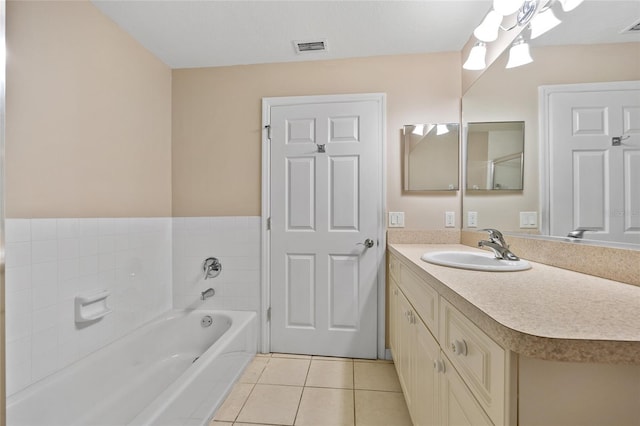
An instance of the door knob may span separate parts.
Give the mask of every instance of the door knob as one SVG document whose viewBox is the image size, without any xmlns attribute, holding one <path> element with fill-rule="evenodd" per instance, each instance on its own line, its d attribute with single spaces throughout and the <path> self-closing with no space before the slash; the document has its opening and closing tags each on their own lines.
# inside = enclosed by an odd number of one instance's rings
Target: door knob
<svg viewBox="0 0 640 426">
<path fill-rule="evenodd" d="M 369 238 L 365 240 L 364 243 L 357 243 L 357 245 L 363 245 L 367 248 L 369 248 L 373 247 L 375 243 L 372 239 Z"/>
</svg>

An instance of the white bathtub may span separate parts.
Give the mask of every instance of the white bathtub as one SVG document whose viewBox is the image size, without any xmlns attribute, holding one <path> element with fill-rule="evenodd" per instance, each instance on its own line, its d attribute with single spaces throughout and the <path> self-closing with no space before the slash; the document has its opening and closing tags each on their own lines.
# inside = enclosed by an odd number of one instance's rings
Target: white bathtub
<svg viewBox="0 0 640 426">
<path fill-rule="evenodd" d="M 87 357 L 11 396 L 7 401 L 7 424 L 11 426 L 28 425 L 66 426 L 165 425 L 205 425 L 228 393 L 232 385 L 256 353 L 257 343 L 257 321 L 255 312 L 193 310 L 189 311 L 171 311 Z M 211 326 L 203 327 L 200 320 L 207 315 L 214 319 Z"/>
</svg>

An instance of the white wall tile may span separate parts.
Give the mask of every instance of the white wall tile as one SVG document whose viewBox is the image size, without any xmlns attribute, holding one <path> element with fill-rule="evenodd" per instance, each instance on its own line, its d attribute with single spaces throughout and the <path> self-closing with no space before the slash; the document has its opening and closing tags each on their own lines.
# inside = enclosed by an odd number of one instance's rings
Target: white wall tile
<svg viewBox="0 0 640 426">
<path fill-rule="evenodd" d="M 5 221 L 5 243 L 23 242 L 31 241 L 31 221 L 28 219 L 14 219 Z"/>
<path fill-rule="evenodd" d="M 10 238 L 6 245 L 7 343 L 13 345 L 7 363 L 7 391 L 11 394 L 73 362 L 128 332 L 170 308 L 172 303 L 171 268 L 171 218 L 69 218 L 65 219 L 8 219 L 4 222 Z M 84 328 L 77 328 L 74 319 L 74 296 L 109 288 L 115 295 L 106 302 L 115 312 L 103 320 Z M 136 250 L 130 249 L 133 240 L 139 244 Z"/>
<path fill-rule="evenodd" d="M 7 220 L 7 336 L 12 338 L 7 347 L 7 385 L 8 394 L 14 393 L 36 380 L 74 362 L 170 308 L 196 308 L 259 310 L 260 297 L 260 217 L 191 218 L 90 218 Z M 108 288 L 112 293 L 106 303 L 114 312 L 99 323 L 83 328 L 76 328 L 73 315 L 74 299 L 76 295 Z M 223 262 L 223 272 L 218 278 L 204 281 L 202 274 L 202 262 L 209 256 L 217 256 Z M 216 288 L 217 295 L 203 302 L 199 294 L 209 287 Z"/>
<path fill-rule="evenodd" d="M 79 242 L 78 238 L 64 238 L 58 240 L 58 259 L 64 259 L 77 258 L 80 253 L 79 246 Z"/>
<path fill-rule="evenodd" d="M 94 219 L 90 218 L 91 219 L 82 219 L 78 220 L 78 224 L 79 234 L 80 237 L 98 237 L 99 233 L 98 219 Z"/>
<path fill-rule="evenodd" d="M 15 341 L 6 343 L 6 386 L 7 396 L 25 387 L 31 383 L 31 336 Z"/>
<path fill-rule="evenodd" d="M 260 217 L 207 217 L 203 218 L 173 218 L 173 290 L 174 308 L 204 308 L 254 310 L 259 310 L 260 278 Z M 204 281 L 202 274 L 202 262 L 209 256 L 216 256 L 223 265 L 222 273 L 216 278 Z M 200 293 L 210 287 L 216 290 L 216 296 L 203 302 L 199 300 Z"/>
<path fill-rule="evenodd" d="M 57 261 L 58 257 L 58 240 L 36 240 L 32 242 L 32 253 L 31 260 L 32 264 L 36 264 L 48 262 Z"/>
<path fill-rule="evenodd" d="M 31 241 L 23 242 L 7 243 L 5 247 L 5 264 L 6 268 L 18 267 L 31 265 Z"/>
<path fill-rule="evenodd" d="M 33 334 L 32 343 L 32 371 L 31 375 L 33 381 L 39 380 L 44 377 L 51 374 L 57 370 L 58 366 L 58 339 L 57 328 L 54 324 L 54 326 Z"/>
<path fill-rule="evenodd" d="M 57 219 L 57 235 L 59 239 L 76 238 L 79 236 L 79 219 L 71 218 L 73 219 Z"/>
<path fill-rule="evenodd" d="M 108 218 L 99 218 L 98 221 L 98 236 L 116 235 L 116 219 Z"/>
<path fill-rule="evenodd" d="M 31 265 L 26 265 L 18 267 L 11 268 L 7 268 L 5 272 L 5 294 L 32 288 L 31 287 Z"/>
<path fill-rule="evenodd" d="M 32 241 L 54 240 L 57 239 L 57 219 L 31 219 L 31 235 Z"/>
</svg>

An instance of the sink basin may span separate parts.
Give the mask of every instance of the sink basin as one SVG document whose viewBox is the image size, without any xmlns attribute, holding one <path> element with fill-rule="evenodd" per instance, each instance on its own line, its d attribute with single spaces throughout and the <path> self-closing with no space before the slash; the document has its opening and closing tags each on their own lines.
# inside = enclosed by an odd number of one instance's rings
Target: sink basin
<svg viewBox="0 0 640 426">
<path fill-rule="evenodd" d="M 429 252 L 422 255 L 421 260 L 435 264 L 457 268 L 484 271 L 492 271 L 496 272 L 503 271 L 520 271 L 530 269 L 531 267 L 528 261 L 522 260 L 515 261 L 496 259 L 493 253 L 479 253 L 459 251 L 440 251 L 436 252 Z"/>
</svg>

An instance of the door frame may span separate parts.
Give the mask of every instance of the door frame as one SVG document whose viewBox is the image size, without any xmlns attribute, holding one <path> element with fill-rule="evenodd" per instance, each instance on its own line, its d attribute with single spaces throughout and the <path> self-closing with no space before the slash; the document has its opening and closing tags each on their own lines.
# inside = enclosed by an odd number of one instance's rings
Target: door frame
<svg viewBox="0 0 640 426">
<path fill-rule="evenodd" d="M 265 353 L 270 351 L 270 326 L 268 310 L 270 306 L 271 287 L 270 278 L 270 233 L 267 227 L 267 220 L 270 216 L 271 194 L 270 182 L 271 172 L 270 168 L 271 154 L 269 125 L 271 120 L 271 107 L 293 105 L 301 105 L 328 102 L 376 101 L 380 119 L 378 131 L 378 168 L 379 172 L 378 181 L 377 213 L 378 221 L 376 254 L 377 264 L 377 350 L 378 358 L 383 360 L 386 356 L 385 345 L 386 276 L 385 259 L 386 246 L 385 217 L 386 195 L 386 93 L 367 93 L 362 94 L 327 95 L 280 97 L 267 97 L 262 99 L 262 174 L 261 183 L 262 187 L 261 204 L 261 296 L 259 318 L 259 336 L 258 351 Z"/>
<path fill-rule="evenodd" d="M 639 81 L 617 81 L 613 82 L 581 83 L 574 84 L 544 85 L 538 88 L 539 133 L 538 137 L 539 151 L 539 164 L 542 164 L 539 182 L 540 222 L 540 231 L 542 235 L 550 235 L 550 226 L 551 214 L 550 197 L 551 193 L 550 189 L 551 167 L 550 163 L 551 159 L 551 148 L 550 143 L 551 139 L 549 122 L 550 104 L 550 98 L 552 94 L 561 93 L 571 93 L 620 90 L 627 90 L 638 89 Z"/>
</svg>

